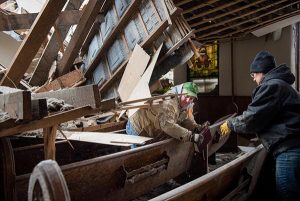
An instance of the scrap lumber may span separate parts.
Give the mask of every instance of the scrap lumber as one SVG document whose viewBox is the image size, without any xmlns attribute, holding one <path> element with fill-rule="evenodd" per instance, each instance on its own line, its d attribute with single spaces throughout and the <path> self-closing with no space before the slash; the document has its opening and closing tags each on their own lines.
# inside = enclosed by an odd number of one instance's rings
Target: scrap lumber
<svg viewBox="0 0 300 201">
<path fill-rule="evenodd" d="M 152 138 L 140 136 L 136 136 L 124 134 L 109 133 L 93 132 L 77 132 L 63 131 L 66 135 L 68 140 L 72 140 L 88 142 L 95 143 L 111 145 L 120 146 L 130 146 L 133 144 L 143 145 L 147 141 L 151 140 Z"/>
<path fill-rule="evenodd" d="M 100 102 L 100 94 L 97 85 L 87 85 L 85 86 L 67 89 L 64 89 L 56 91 L 44 92 L 40 93 L 32 94 L 32 97 L 36 99 L 39 98 L 55 98 L 64 100 L 64 102 L 71 105 L 75 107 L 90 106 L 93 108 L 99 108 L 101 103 Z"/>
<path fill-rule="evenodd" d="M 84 10 L 76 29 L 73 35 L 69 44 L 66 49 L 62 58 L 59 63 L 58 72 L 59 76 L 69 72 L 75 59 L 78 55 L 80 48 L 89 32 L 89 31 L 97 17 L 98 13 L 100 10 L 104 0 L 90 0 Z"/>
<path fill-rule="evenodd" d="M 17 92 L 10 93 L 4 94 L 0 94 L 0 108 L 3 112 L 7 112 L 12 119 L 16 119 L 21 120 L 28 121 L 32 119 L 31 104 L 31 93 L 28 91 L 19 91 Z"/>
<path fill-rule="evenodd" d="M 0 14 L 0 31 L 7 31 L 25 29 L 30 29 L 33 23 L 38 15 L 38 13 L 29 13 L 25 14 L 14 14 L 8 15 L 4 14 Z M 72 10 L 68 11 L 63 11 L 59 16 L 57 20 L 57 26 L 68 26 L 72 25 L 77 24 L 79 20 L 82 13 L 81 11 L 75 10 Z"/>
<path fill-rule="evenodd" d="M 40 86 L 44 84 L 47 80 L 48 76 L 48 73 L 51 68 L 53 61 L 57 59 L 57 55 L 60 47 L 58 41 L 57 35 L 56 32 L 60 32 L 61 37 L 63 40 L 66 36 L 70 28 L 70 26 L 61 27 L 57 26 L 54 32 L 46 46 L 43 53 L 42 54 L 41 58 L 40 58 L 31 78 L 28 83 L 34 86 Z M 67 5 L 65 10 L 75 10 L 79 9 L 83 1 L 84 0 L 70 0 Z M 59 24 L 57 21 L 55 25 Z M 79 16 L 78 21 L 80 18 Z"/>
<path fill-rule="evenodd" d="M 58 1 L 50 1 L 48 0 L 46 4 L 42 10 L 37 17 L 29 33 L 19 48 L 10 66 L 9 67 L 7 72 L 0 82 L 0 85 L 9 86 L 17 86 L 33 60 L 41 45 L 44 41 L 51 28 L 61 12 L 62 9 L 66 2 L 66 0 Z"/>
<path fill-rule="evenodd" d="M 115 130 L 120 130 L 124 128 L 127 122 L 128 121 L 122 121 L 118 122 L 114 122 L 101 124 L 98 125 L 85 127 L 72 129 L 68 129 L 68 131 L 74 131 L 91 132 L 111 132 Z"/>
<path fill-rule="evenodd" d="M 57 90 L 71 87 L 76 86 L 77 83 L 82 83 L 86 80 L 84 76 L 81 72 L 80 70 L 74 70 L 54 80 L 48 84 L 45 85 L 41 87 L 36 91 L 35 92 L 37 93 L 46 92 L 54 90 L 54 91 Z"/>
<path fill-rule="evenodd" d="M 89 106 L 85 106 L 85 107 L 78 108 L 70 110 L 65 112 L 61 112 L 56 114 L 50 115 L 39 120 L 32 121 L 22 124 L 18 125 L 14 127 L 0 130 L 0 137 L 10 136 L 13 135 L 27 131 L 34 130 L 41 128 L 46 128 L 65 122 L 87 115 L 89 115 L 94 114 L 99 112 L 99 109 L 94 109 Z"/>
</svg>

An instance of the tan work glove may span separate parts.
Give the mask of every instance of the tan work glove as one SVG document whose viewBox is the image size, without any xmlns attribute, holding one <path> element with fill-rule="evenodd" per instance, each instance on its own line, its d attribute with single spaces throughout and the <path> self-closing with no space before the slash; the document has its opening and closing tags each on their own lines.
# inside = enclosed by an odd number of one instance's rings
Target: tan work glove
<svg viewBox="0 0 300 201">
<path fill-rule="evenodd" d="M 230 134 L 231 130 L 228 125 L 228 121 L 224 122 L 220 127 L 221 135 L 224 136 Z"/>
</svg>

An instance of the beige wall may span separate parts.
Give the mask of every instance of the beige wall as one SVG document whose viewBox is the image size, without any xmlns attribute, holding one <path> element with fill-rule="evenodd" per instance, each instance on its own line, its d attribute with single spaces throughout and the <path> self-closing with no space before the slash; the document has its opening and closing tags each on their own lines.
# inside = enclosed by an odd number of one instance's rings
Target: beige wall
<svg viewBox="0 0 300 201">
<path fill-rule="evenodd" d="M 252 80 L 249 74 L 249 66 L 258 51 L 266 50 L 272 53 L 276 60 L 277 64 L 285 63 L 292 68 L 292 72 L 294 69 L 294 55 L 292 35 L 293 35 L 293 30 L 292 25 L 283 29 L 279 40 L 274 40 L 272 33 L 258 38 L 253 36 L 252 38 L 242 40 L 233 42 L 233 65 L 234 87 L 234 95 L 241 96 L 250 96 L 252 91 L 256 85 Z M 230 42 L 226 43 L 221 43 L 219 47 L 219 62 L 220 66 L 219 81 L 220 86 L 219 90 L 220 96 L 231 95 L 231 64 L 231 46 Z"/>
<path fill-rule="evenodd" d="M 3 66 L 8 67 L 10 64 L 21 43 L 12 38 L 8 35 L 2 32 L 0 32 L 0 64 L 5 65 Z"/>
</svg>

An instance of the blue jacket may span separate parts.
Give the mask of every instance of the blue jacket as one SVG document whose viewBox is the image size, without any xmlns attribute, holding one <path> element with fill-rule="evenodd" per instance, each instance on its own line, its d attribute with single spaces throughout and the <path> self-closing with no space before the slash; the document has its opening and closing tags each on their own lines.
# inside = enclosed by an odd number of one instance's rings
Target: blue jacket
<svg viewBox="0 0 300 201">
<path fill-rule="evenodd" d="M 265 148 L 270 151 L 275 155 L 295 146 L 300 146 L 300 94 L 291 86 L 296 79 L 287 66 L 284 64 L 273 69 L 267 73 L 259 86 L 253 91 L 252 100 L 247 109 L 243 114 L 232 119 L 228 123 L 229 127 L 234 131 L 238 133 L 256 133 L 262 142 Z"/>
</svg>

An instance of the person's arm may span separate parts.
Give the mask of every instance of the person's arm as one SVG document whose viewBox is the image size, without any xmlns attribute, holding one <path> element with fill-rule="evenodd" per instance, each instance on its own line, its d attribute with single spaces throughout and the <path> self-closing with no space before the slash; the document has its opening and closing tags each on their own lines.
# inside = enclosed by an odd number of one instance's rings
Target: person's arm
<svg viewBox="0 0 300 201">
<path fill-rule="evenodd" d="M 228 120 L 228 125 L 230 129 L 238 133 L 257 133 L 261 131 L 270 124 L 274 116 L 279 112 L 280 108 L 280 98 L 279 94 L 281 89 L 276 85 L 261 85 L 257 90 L 254 96 L 252 101 L 249 105 L 246 111 L 244 111 L 242 115 L 236 117 Z"/>
<path fill-rule="evenodd" d="M 168 135 L 182 141 L 187 142 L 185 141 L 190 141 L 191 135 L 192 137 L 192 132 L 185 128 L 181 126 L 177 123 L 177 112 L 178 112 L 176 108 L 169 105 L 166 109 L 166 106 L 157 116 L 160 127 L 164 133 L 165 132 Z"/>
</svg>

